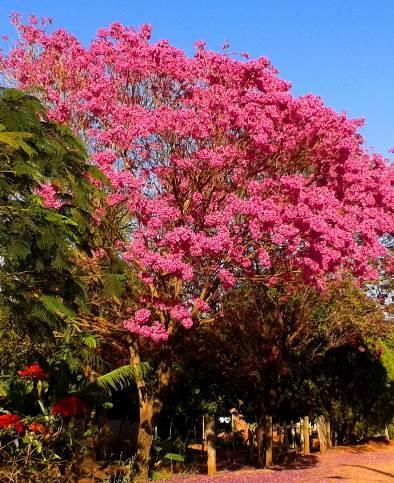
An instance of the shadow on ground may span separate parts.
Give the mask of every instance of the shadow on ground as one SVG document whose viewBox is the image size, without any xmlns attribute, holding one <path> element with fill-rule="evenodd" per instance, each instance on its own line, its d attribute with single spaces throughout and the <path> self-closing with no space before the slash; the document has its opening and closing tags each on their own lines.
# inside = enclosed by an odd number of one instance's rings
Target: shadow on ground
<svg viewBox="0 0 394 483">
<path fill-rule="evenodd" d="M 391 473 L 383 471 L 368 467 L 369 466 L 357 465 L 344 464 L 340 466 L 347 467 L 358 468 L 368 470 L 385 476 L 392 477 L 394 481 L 394 473 Z"/>
<path fill-rule="evenodd" d="M 231 451 L 225 451 L 219 448 L 217 452 L 217 471 L 219 472 L 256 471 L 256 464 L 248 462 L 248 451 L 241 448 Z M 319 457 L 311 453 L 311 455 L 305 456 L 297 455 L 293 460 L 286 463 L 269 467 L 270 470 L 278 472 L 289 470 L 304 470 L 315 467 L 319 464 Z M 206 455 L 202 456 L 200 451 L 189 451 L 187 460 L 197 469 L 198 467 L 198 474 L 202 475 L 206 474 Z"/>
</svg>

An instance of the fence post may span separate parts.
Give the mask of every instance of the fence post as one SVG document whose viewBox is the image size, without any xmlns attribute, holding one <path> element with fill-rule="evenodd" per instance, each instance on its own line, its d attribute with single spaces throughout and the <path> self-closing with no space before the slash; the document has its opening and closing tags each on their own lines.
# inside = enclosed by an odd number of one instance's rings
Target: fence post
<svg viewBox="0 0 394 483">
<path fill-rule="evenodd" d="M 291 448 L 294 449 L 296 445 L 295 442 L 295 429 L 293 420 L 290 420 L 291 434 Z"/>
<path fill-rule="evenodd" d="M 288 429 L 287 422 L 285 419 L 284 424 L 284 439 L 283 443 L 285 447 L 287 447 L 289 446 Z"/>
<path fill-rule="evenodd" d="M 249 454 L 249 463 L 252 463 L 254 456 L 254 429 L 255 428 L 251 429 L 251 425 L 249 425 L 248 430 L 248 436 Z"/>
<path fill-rule="evenodd" d="M 324 415 L 322 415 L 317 418 L 317 426 L 320 448 L 320 452 L 323 453 L 330 447 L 330 430 L 329 423 L 327 419 Z"/>
<path fill-rule="evenodd" d="M 207 414 L 205 425 L 205 438 L 207 446 L 207 453 L 208 459 L 207 463 L 208 471 L 208 476 L 213 476 L 216 472 L 216 449 L 215 442 L 216 438 L 215 429 L 215 417 Z"/>
<path fill-rule="evenodd" d="M 257 463 L 257 467 L 262 468 L 264 467 L 264 427 L 262 417 L 261 418 L 258 423 L 258 425 L 256 429 L 256 438 L 258 454 Z"/>
<path fill-rule="evenodd" d="M 203 456 L 204 451 L 205 433 L 205 415 L 203 415 L 202 418 L 202 435 L 201 452 L 201 456 Z"/>
<path fill-rule="evenodd" d="M 273 461 L 272 457 L 273 449 L 273 435 L 272 416 L 270 415 L 266 415 L 265 418 L 265 426 L 264 430 L 265 436 L 265 464 L 267 467 L 272 466 Z"/>
<path fill-rule="evenodd" d="M 308 416 L 304 416 L 303 421 L 304 445 L 304 455 L 309 455 L 310 453 L 310 442 L 309 423 L 309 418 Z"/>
</svg>

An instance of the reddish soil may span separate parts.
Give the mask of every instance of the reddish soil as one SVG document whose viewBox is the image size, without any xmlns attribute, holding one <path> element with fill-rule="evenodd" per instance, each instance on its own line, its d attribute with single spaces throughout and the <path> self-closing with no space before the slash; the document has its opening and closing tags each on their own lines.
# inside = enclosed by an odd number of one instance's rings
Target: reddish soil
<svg viewBox="0 0 394 483">
<path fill-rule="evenodd" d="M 209 477 L 202 475 L 179 476 L 170 480 L 176 483 L 184 482 L 188 483 L 217 482 L 255 482 L 264 481 L 277 483 L 282 482 L 303 482 L 330 483 L 334 481 L 378 483 L 383 482 L 394 482 L 394 441 L 389 444 L 373 442 L 366 445 L 336 447 L 321 455 L 317 453 L 306 457 L 300 457 L 285 467 L 273 467 L 272 469 L 258 470 L 246 467 L 239 469 L 219 471 L 216 477 Z"/>
</svg>

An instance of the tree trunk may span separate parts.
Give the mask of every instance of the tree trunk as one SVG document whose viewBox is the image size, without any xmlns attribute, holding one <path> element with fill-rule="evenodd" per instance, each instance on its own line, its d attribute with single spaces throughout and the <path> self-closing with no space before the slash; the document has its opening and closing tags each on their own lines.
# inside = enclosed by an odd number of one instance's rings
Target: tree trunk
<svg viewBox="0 0 394 483">
<path fill-rule="evenodd" d="M 329 420 L 324 416 L 322 415 L 317 418 L 317 426 L 320 448 L 320 452 L 324 453 L 324 451 L 325 453 L 330 446 L 331 448 L 331 442 L 330 427 Z"/>
<path fill-rule="evenodd" d="M 153 438 L 153 418 L 154 414 L 153 409 L 153 401 L 148 399 L 146 400 L 140 398 L 139 423 L 138 429 L 137 446 L 136 460 L 138 471 L 142 479 L 148 481 L 148 473 L 150 454 Z"/>
<path fill-rule="evenodd" d="M 264 454 L 264 422 L 261 418 L 256 429 L 256 437 L 258 454 L 257 461 L 257 467 L 259 468 L 263 468 L 264 466 L 265 461 Z"/>
<path fill-rule="evenodd" d="M 331 423 L 330 419 L 327 419 L 326 417 L 326 430 L 327 438 L 328 448 L 332 448 L 332 438 Z"/>
<path fill-rule="evenodd" d="M 215 425 L 215 417 L 208 414 L 205 418 L 205 438 L 207 446 L 207 453 L 208 459 L 207 463 L 208 471 L 208 476 L 212 476 L 216 474 L 216 448 L 215 444 L 216 440 Z"/>
<path fill-rule="evenodd" d="M 264 431 L 265 453 L 265 466 L 267 467 L 272 466 L 273 462 L 273 433 L 272 420 L 272 416 L 268 415 L 266 415 L 264 419 L 265 422 L 264 427 Z"/>
<path fill-rule="evenodd" d="M 248 458 L 248 462 L 250 465 L 253 461 L 254 457 L 254 429 L 250 429 L 252 428 L 249 426 L 248 431 L 248 443 L 249 449 Z"/>
<path fill-rule="evenodd" d="M 310 443 L 309 424 L 309 418 L 308 416 L 304 416 L 303 421 L 304 445 L 304 455 L 309 455 L 310 453 Z"/>
<path fill-rule="evenodd" d="M 154 392 L 150 392 L 141 374 L 137 367 L 141 363 L 136 342 L 130 346 L 130 361 L 131 365 L 137 366 L 135 380 L 138 389 L 139 407 L 139 420 L 137 442 L 136 462 L 137 470 L 142 481 L 148 481 L 150 455 L 153 439 L 154 423 L 162 408 L 163 395 L 169 384 L 171 366 L 167 358 L 163 357 L 156 371 L 157 385 Z"/>
</svg>

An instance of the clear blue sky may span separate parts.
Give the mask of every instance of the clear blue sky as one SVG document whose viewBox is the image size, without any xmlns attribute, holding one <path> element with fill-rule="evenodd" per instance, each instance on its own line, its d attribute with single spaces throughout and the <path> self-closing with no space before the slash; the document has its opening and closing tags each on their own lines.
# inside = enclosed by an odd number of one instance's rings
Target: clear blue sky
<svg viewBox="0 0 394 483">
<path fill-rule="evenodd" d="M 27 15 L 31 13 L 54 17 L 55 25 L 64 27 L 73 32 L 87 45 L 97 28 L 115 21 L 137 26 L 142 23 L 151 23 L 154 30 L 154 39 L 165 38 L 191 55 L 195 40 L 205 40 L 211 49 L 220 49 L 224 41 L 228 40 L 233 50 L 240 52 L 246 51 L 253 56 L 267 55 L 279 70 L 282 77 L 293 82 L 293 92 L 298 95 L 310 92 L 320 95 L 326 103 L 338 110 L 346 110 L 351 117 L 365 117 L 366 125 L 363 131 L 368 145 L 387 155 L 387 151 L 394 143 L 394 0 L 158 0 L 0 0 L 0 32 L 9 34 L 8 15 L 13 10 Z"/>
</svg>

